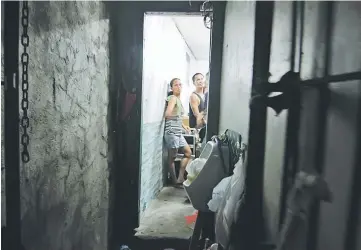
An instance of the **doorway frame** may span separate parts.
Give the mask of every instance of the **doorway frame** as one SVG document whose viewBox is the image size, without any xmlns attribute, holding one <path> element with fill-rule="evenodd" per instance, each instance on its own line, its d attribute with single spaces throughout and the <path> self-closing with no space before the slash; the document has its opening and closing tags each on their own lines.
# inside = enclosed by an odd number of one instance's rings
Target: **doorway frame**
<svg viewBox="0 0 361 250">
<path fill-rule="evenodd" d="M 19 107 L 19 55 L 20 51 L 19 47 L 20 41 L 20 12 L 22 5 L 16 1 L 7 1 L 1 6 L 4 8 L 3 27 L 4 31 L 3 35 L 4 63 L 4 77 L 2 89 L 4 92 L 4 145 L 4 149 L 5 189 L 5 205 L 6 209 L 5 220 L 5 225 L 1 233 L 4 237 L 1 243 L 1 249 L 22 249 L 21 226 L 21 204 L 20 181 L 20 158 Z"/>
<path fill-rule="evenodd" d="M 106 2 L 109 15 L 110 31 L 110 68 L 109 99 L 108 121 L 109 127 L 109 193 L 108 238 L 108 249 L 118 249 L 121 244 L 128 244 L 132 241 L 135 231 L 139 224 L 139 211 L 141 163 L 140 159 L 141 153 L 141 121 L 143 64 L 144 14 L 149 12 L 166 13 L 201 13 L 200 8 L 204 1 L 161 1 L 137 2 L 123 1 L 121 2 Z M 211 35 L 209 100 L 209 108 L 213 110 L 208 116 L 208 127 L 207 140 L 213 134 L 218 134 L 220 109 L 220 99 L 224 22 L 226 2 L 216 0 L 213 4 L 213 27 Z M 121 119 L 125 98 L 128 93 L 135 94 L 136 100 L 129 114 L 125 120 Z"/>
</svg>

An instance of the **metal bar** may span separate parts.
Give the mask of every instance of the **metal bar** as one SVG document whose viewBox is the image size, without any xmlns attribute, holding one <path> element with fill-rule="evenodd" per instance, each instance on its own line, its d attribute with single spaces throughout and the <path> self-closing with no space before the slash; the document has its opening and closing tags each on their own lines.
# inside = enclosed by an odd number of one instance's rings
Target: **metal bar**
<svg viewBox="0 0 361 250">
<path fill-rule="evenodd" d="M 325 39 L 326 45 L 325 50 L 324 75 L 325 77 L 329 76 L 329 72 L 332 65 L 331 66 L 332 58 L 331 56 L 332 52 L 332 43 L 333 27 L 334 25 L 333 20 L 334 6 L 334 2 L 326 2 L 327 13 L 326 18 L 326 24 L 327 24 L 326 28 Z"/>
<path fill-rule="evenodd" d="M 292 4 L 292 33 L 291 48 L 291 52 L 290 50 L 291 57 L 290 61 L 291 65 L 290 66 L 290 70 L 294 71 L 295 69 L 295 56 L 296 50 L 297 24 L 298 15 L 297 10 L 298 8 L 297 1 L 293 1 Z"/>
<path fill-rule="evenodd" d="M 361 71 L 357 71 L 359 72 L 354 72 L 335 75 L 331 76 L 327 76 L 319 78 L 315 78 L 306 80 L 300 80 L 299 83 L 302 87 L 312 87 L 321 89 L 327 87 L 329 83 L 342 82 L 350 81 L 359 80 L 361 79 Z M 264 93 L 261 94 L 268 94 L 274 92 L 285 92 L 287 88 L 286 87 L 285 82 L 274 82 L 274 83 L 267 84 L 269 85 L 263 87 Z"/>
<path fill-rule="evenodd" d="M 326 76 L 321 78 L 317 78 L 306 80 L 301 81 L 302 86 L 315 87 L 322 87 L 322 85 L 326 85 L 330 83 L 342 82 L 358 80 L 361 80 L 361 71 L 357 71 L 359 72 L 353 72 L 335 75 Z"/>
<path fill-rule="evenodd" d="M 320 93 L 318 109 L 318 125 L 317 132 L 318 136 L 317 141 L 317 149 L 315 163 L 315 167 L 318 173 L 322 175 L 324 168 L 325 148 L 325 144 L 327 125 L 327 114 L 330 101 L 330 92 L 328 87 L 328 83 L 337 81 L 344 78 L 340 75 L 334 76 L 329 76 L 329 72 L 332 60 L 331 54 L 332 52 L 332 41 L 333 23 L 332 19 L 333 15 L 333 2 L 325 2 L 326 6 L 326 24 L 325 41 L 326 45 L 325 50 L 324 73 L 324 78 L 320 87 Z M 307 249 L 316 250 L 317 246 L 319 226 L 320 202 L 315 202 L 311 209 L 309 221 L 309 229 L 308 234 Z M 350 77 L 347 74 L 346 77 Z"/>
<path fill-rule="evenodd" d="M 208 106 L 208 110 L 213 111 L 208 113 L 208 121 L 206 135 L 206 140 L 209 141 L 213 135 L 219 134 L 220 101 L 222 65 L 223 46 L 224 30 L 225 12 L 225 8 L 226 2 L 214 2 L 213 10 L 213 22 L 211 34 L 210 69 L 209 98 Z"/>
<path fill-rule="evenodd" d="M 20 201 L 20 169 L 19 114 L 19 90 L 18 86 L 19 82 L 18 72 L 19 44 L 19 15 L 20 11 L 19 6 L 19 2 L 13 1 L 5 2 L 5 12 L 4 41 L 4 73 L 7 83 L 7 89 L 5 93 L 5 153 L 5 181 L 6 203 L 6 247 L 1 249 L 21 249 L 21 224 Z"/>
<path fill-rule="evenodd" d="M 331 76 L 327 76 L 319 78 L 315 78 L 306 80 L 302 80 L 298 83 L 303 87 L 313 87 L 317 88 L 322 89 L 328 86 L 329 83 L 342 82 L 350 81 L 359 80 L 361 79 L 361 71 L 357 71 L 359 72 L 354 72 L 335 75 Z M 285 90 L 285 85 L 281 83 L 282 84 L 276 83 L 271 83 L 263 89 L 267 89 L 266 93 L 277 92 L 284 92 Z"/>
<path fill-rule="evenodd" d="M 247 234 L 244 239 L 246 245 L 245 249 L 257 249 L 258 244 L 264 239 L 263 214 L 263 184 L 264 168 L 265 146 L 267 111 L 265 103 L 261 101 L 250 106 L 249 140 L 248 151 L 248 163 L 246 169 L 246 175 L 245 186 L 246 190 L 245 199 L 245 204 L 247 204 L 248 213 Z M 256 1 L 255 29 L 253 69 L 252 92 L 252 97 L 257 95 L 257 89 L 261 89 L 268 84 L 272 34 L 274 6 L 274 1 Z"/>
<path fill-rule="evenodd" d="M 296 151 L 298 143 L 297 138 L 298 129 L 294 128 L 297 126 L 299 113 L 299 111 L 297 115 L 295 108 L 290 108 L 288 112 L 287 123 L 287 127 L 284 160 L 283 172 L 282 181 L 282 186 L 280 200 L 280 207 L 279 226 L 279 230 L 282 227 L 286 210 L 286 204 L 287 196 L 290 186 L 290 180 L 292 177 L 292 169 L 297 168 L 297 160 L 295 163 L 294 159 L 297 153 Z M 292 31 L 291 49 L 290 54 L 291 54 L 290 65 L 290 70 L 293 71 L 295 70 L 296 46 L 297 29 L 298 9 L 298 5 L 296 1 L 292 1 Z"/>
<path fill-rule="evenodd" d="M 185 1 L 142 1 L 137 3 L 137 8 L 142 8 L 146 12 L 158 12 L 156 13 L 164 12 L 172 14 L 178 13 L 177 14 L 191 15 L 194 13 L 200 13 L 200 9 L 204 1 L 189 1 L 191 2 Z M 217 2 L 213 2 L 211 3 L 215 3 Z"/>
<path fill-rule="evenodd" d="M 300 28 L 299 45 L 299 62 L 298 71 L 301 75 L 302 65 L 303 53 L 304 29 L 305 13 L 304 15 L 305 3 L 304 1 L 301 1 L 299 2 L 300 6 Z"/>
</svg>

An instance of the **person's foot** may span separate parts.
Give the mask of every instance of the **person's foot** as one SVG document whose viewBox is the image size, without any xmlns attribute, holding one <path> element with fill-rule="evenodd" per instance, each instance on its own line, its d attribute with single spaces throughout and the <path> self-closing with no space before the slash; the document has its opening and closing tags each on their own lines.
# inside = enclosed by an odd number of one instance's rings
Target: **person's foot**
<svg viewBox="0 0 361 250">
<path fill-rule="evenodd" d="M 184 178 L 180 179 L 177 179 L 176 183 L 182 184 L 185 180 Z"/>
<path fill-rule="evenodd" d="M 177 182 L 172 185 L 176 188 L 183 188 L 183 186 L 182 182 Z"/>
<path fill-rule="evenodd" d="M 175 184 L 174 187 L 179 189 L 183 189 L 183 185 L 181 184 Z"/>
</svg>

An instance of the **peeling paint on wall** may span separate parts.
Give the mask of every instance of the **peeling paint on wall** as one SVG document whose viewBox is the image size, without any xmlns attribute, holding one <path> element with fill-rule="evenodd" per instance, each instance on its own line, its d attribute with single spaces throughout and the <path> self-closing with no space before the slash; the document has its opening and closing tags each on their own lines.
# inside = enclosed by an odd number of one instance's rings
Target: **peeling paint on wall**
<svg viewBox="0 0 361 250">
<path fill-rule="evenodd" d="M 108 20 L 104 19 L 103 4 L 99 2 L 30 2 L 29 49 L 30 60 L 29 71 L 29 87 L 30 147 L 31 161 L 21 167 L 22 223 L 23 243 L 28 250 L 60 250 L 85 249 L 101 250 L 106 249 L 107 241 L 108 191 L 107 134 L 107 121 L 109 66 L 108 38 L 109 28 Z"/>
</svg>

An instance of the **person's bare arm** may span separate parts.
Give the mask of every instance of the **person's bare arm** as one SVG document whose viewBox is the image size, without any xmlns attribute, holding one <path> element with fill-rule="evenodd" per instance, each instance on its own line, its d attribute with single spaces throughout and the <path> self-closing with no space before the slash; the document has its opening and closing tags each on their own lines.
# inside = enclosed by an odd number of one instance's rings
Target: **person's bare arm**
<svg viewBox="0 0 361 250">
<path fill-rule="evenodd" d="M 176 104 L 176 97 L 174 96 L 172 96 L 169 101 L 168 104 L 167 108 L 165 112 L 165 118 L 167 118 L 171 116 L 174 108 Z"/>
<path fill-rule="evenodd" d="M 202 112 L 203 114 L 203 119 L 202 119 L 204 124 L 208 123 L 207 122 L 207 110 L 206 110 Z"/>
<path fill-rule="evenodd" d="M 182 123 L 182 127 L 188 132 L 190 131 L 190 127 L 183 124 Z"/>
<path fill-rule="evenodd" d="M 194 117 L 198 117 L 200 114 L 198 107 L 199 103 L 199 101 L 198 97 L 194 94 L 193 93 L 190 97 L 190 103 L 193 113 L 196 116 Z"/>
<path fill-rule="evenodd" d="M 199 98 L 194 94 L 192 94 L 190 98 L 190 102 L 193 113 L 195 116 L 197 120 L 197 126 L 200 126 L 202 124 L 203 114 L 199 112 L 198 105 L 199 107 Z"/>
</svg>

